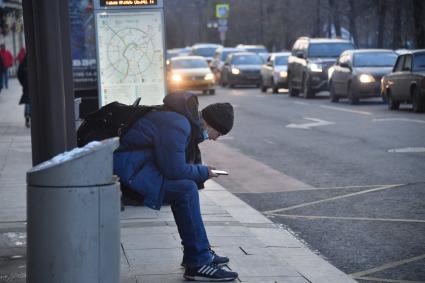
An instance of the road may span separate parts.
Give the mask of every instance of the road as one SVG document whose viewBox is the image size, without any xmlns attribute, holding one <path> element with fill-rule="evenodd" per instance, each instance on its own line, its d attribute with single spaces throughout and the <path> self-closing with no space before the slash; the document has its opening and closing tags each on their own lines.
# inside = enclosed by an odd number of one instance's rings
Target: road
<svg viewBox="0 0 425 283">
<path fill-rule="evenodd" d="M 314 99 L 292 98 L 282 91 L 276 95 L 269 92 L 265 94 L 254 88 L 217 88 L 215 96 L 199 96 L 201 107 L 213 102 L 227 101 L 233 104 L 235 109 L 235 124 L 233 130 L 217 142 L 203 142 L 202 149 L 204 162 L 230 172 L 230 176 L 221 176 L 216 180 L 243 200 L 275 222 L 282 224 L 333 264 L 362 283 L 377 282 L 425 282 L 425 115 L 413 113 L 410 105 L 402 105 L 400 111 L 389 111 L 380 99 L 365 100 L 353 106 L 343 99 L 338 103 L 329 102 L 328 93 L 322 92 Z"/>
</svg>

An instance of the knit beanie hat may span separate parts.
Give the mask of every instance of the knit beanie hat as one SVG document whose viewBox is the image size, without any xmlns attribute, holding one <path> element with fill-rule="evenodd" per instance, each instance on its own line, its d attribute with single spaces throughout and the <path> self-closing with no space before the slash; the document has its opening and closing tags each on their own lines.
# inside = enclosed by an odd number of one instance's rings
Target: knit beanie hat
<svg viewBox="0 0 425 283">
<path fill-rule="evenodd" d="M 211 104 L 206 107 L 202 110 L 202 116 L 205 121 L 213 128 L 219 132 L 223 135 L 227 134 L 231 130 L 233 126 L 234 118 L 233 106 L 229 103 L 214 103 L 216 104 Z"/>
</svg>

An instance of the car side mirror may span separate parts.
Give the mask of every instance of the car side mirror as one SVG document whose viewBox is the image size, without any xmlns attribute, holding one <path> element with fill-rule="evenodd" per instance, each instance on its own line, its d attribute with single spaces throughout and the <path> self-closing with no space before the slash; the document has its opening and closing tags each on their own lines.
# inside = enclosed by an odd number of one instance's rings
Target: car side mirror
<svg viewBox="0 0 425 283">
<path fill-rule="evenodd" d="M 340 63 L 340 65 L 341 67 L 351 69 L 351 66 L 347 63 Z"/>
</svg>

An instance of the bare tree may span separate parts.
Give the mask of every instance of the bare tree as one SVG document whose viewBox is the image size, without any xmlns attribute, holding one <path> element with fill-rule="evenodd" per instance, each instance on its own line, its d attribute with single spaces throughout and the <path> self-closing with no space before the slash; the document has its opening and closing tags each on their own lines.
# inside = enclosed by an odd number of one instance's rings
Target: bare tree
<svg viewBox="0 0 425 283">
<path fill-rule="evenodd" d="M 335 33 L 336 37 L 341 38 L 341 27 L 340 18 L 338 12 L 338 5 L 339 1 L 335 2 L 335 0 L 329 0 L 330 12 L 333 25 L 335 29 Z"/>
<path fill-rule="evenodd" d="M 425 4 L 423 0 L 413 0 L 413 6 L 414 4 L 413 11 L 413 12 L 415 32 L 416 48 L 425 48 L 425 35 L 424 16 Z"/>
<path fill-rule="evenodd" d="M 357 12 L 355 2 L 355 0 L 349 0 L 349 12 L 348 16 L 349 20 L 349 28 L 351 36 L 356 47 L 358 46 L 358 39 L 356 22 L 357 16 Z"/>
<path fill-rule="evenodd" d="M 401 8 L 402 10 L 401 0 L 394 0 L 393 11 L 392 15 L 393 21 L 393 46 L 392 44 L 393 49 L 396 49 L 401 47 L 402 46 L 401 37 Z"/>
<path fill-rule="evenodd" d="M 384 42 L 385 19 L 386 15 L 386 1 L 384 0 L 380 0 L 377 2 L 378 8 L 377 6 L 378 14 L 378 37 L 377 44 L 378 48 L 383 48 Z"/>
</svg>

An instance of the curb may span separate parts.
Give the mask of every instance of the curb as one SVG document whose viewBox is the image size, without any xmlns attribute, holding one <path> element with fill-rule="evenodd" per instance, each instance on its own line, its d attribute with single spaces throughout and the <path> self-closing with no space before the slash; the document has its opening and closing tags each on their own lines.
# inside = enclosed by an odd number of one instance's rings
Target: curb
<svg viewBox="0 0 425 283">
<path fill-rule="evenodd" d="M 206 188 L 202 193 L 211 200 L 224 209 L 234 218 L 249 229 L 252 234 L 267 247 L 272 250 L 273 254 L 280 259 L 284 261 L 308 280 L 315 283 L 356 283 L 356 281 L 321 257 L 314 253 L 279 224 L 274 223 L 259 212 L 241 200 L 226 189 L 214 181 L 210 180 L 206 182 Z"/>
</svg>

